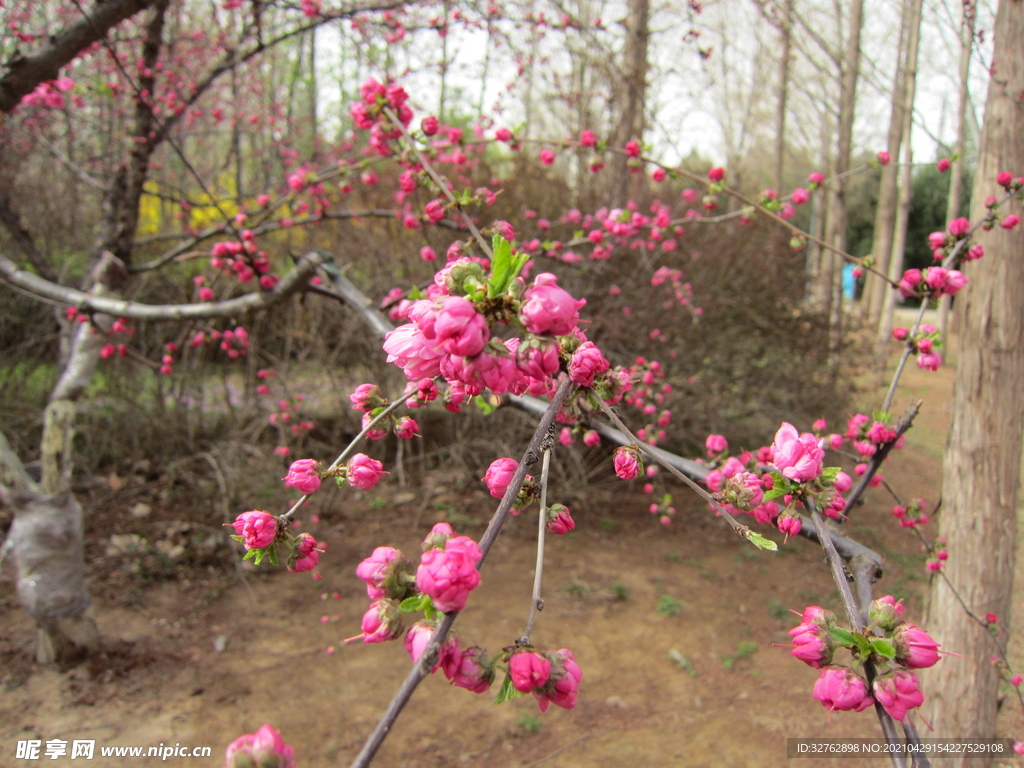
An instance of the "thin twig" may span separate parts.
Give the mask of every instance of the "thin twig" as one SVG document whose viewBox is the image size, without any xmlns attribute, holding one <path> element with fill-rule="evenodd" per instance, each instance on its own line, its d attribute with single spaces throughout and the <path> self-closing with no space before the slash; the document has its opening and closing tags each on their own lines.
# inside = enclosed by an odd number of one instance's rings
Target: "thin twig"
<svg viewBox="0 0 1024 768">
<path fill-rule="evenodd" d="M 541 597 L 541 590 L 543 574 L 544 555 L 547 509 L 547 491 L 551 451 L 551 447 L 546 447 L 543 454 L 541 480 L 541 491 L 535 575 L 530 609 L 527 622 L 520 641 L 520 645 L 529 645 L 532 630 L 538 611 L 543 610 L 543 601 Z"/>
<path fill-rule="evenodd" d="M 668 470 L 672 474 L 681 480 L 716 509 L 737 533 L 747 539 L 752 532 L 750 528 L 740 523 L 726 510 L 705 490 L 696 482 L 684 474 L 658 453 L 649 449 L 654 447 L 638 439 L 611 409 L 605 401 L 595 393 L 591 393 L 602 410 L 621 432 L 627 436 L 630 440 L 643 450 L 646 455 Z"/>
<path fill-rule="evenodd" d="M 344 462 L 364 436 L 377 424 L 393 412 L 415 394 L 416 389 L 404 394 L 389 405 L 366 425 L 361 431 L 346 447 L 323 474 L 327 476 Z M 290 518 L 294 513 L 312 494 L 304 494 L 288 511 L 280 516 L 286 519 Z"/>
<path fill-rule="evenodd" d="M 451 612 L 444 616 L 419 661 L 415 663 L 352 764 L 350 768 L 367 768 L 418 685 L 433 668 L 441 646 L 459 612 Z M 566 376 L 561 383 L 539 423 L 515 473 L 479 544 L 483 554 L 477 565 L 479 571 L 491 548 L 523 484 L 528 466 L 535 463 L 543 441 L 563 403 L 574 385 Z"/>
<path fill-rule="evenodd" d="M 484 253 L 489 257 L 493 256 L 489 245 L 469 216 L 464 211 L 447 184 L 442 178 L 423 154 L 418 145 L 408 132 L 395 112 L 390 107 L 385 106 L 383 111 L 391 121 L 401 132 L 407 142 L 423 165 L 428 174 L 453 206 L 457 208 L 468 228 L 480 245 Z"/>
<path fill-rule="evenodd" d="M 911 401 L 906 410 L 895 426 L 896 438 L 880 447 L 871 458 L 865 471 L 860 477 L 857 484 L 846 499 L 847 514 L 859 500 L 899 438 L 908 431 L 922 404 L 922 401 L 915 402 Z"/>
</svg>

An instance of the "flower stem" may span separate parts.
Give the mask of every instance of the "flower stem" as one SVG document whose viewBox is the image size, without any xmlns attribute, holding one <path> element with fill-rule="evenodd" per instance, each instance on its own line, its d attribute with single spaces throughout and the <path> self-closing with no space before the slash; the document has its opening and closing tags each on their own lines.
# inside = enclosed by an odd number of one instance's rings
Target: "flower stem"
<svg viewBox="0 0 1024 768">
<path fill-rule="evenodd" d="M 543 572 L 547 509 L 547 491 L 551 451 L 551 447 L 545 447 L 543 455 L 541 481 L 541 492 L 535 574 L 530 610 L 525 628 L 519 642 L 520 645 L 528 645 L 536 616 L 539 611 L 543 610 L 544 603 L 541 597 L 541 589 Z"/>
</svg>

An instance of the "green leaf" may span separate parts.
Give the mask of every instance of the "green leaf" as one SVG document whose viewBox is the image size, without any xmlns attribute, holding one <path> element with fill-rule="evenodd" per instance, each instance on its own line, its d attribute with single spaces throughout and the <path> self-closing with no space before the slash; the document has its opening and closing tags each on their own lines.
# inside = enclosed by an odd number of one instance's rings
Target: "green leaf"
<svg viewBox="0 0 1024 768">
<path fill-rule="evenodd" d="M 407 598 L 402 601 L 399 606 L 400 610 L 404 612 L 415 612 L 423 610 L 428 606 L 433 607 L 431 598 L 425 594 L 419 594 Z"/>
<path fill-rule="evenodd" d="M 750 532 L 747 536 L 748 540 L 758 548 L 763 550 L 776 551 L 778 548 L 776 542 L 754 532 Z"/>
<path fill-rule="evenodd" d="M 528 254 L 522 253 L 515 257 L 512 253 L 511 244 L 500 235 L 494 235 L 492 242 L 493 257 L 491 263 L 491 277 L 488 283 L 487 297 L 495 298 L 503 294 L 508 288 L 512 281 L 519 273 L 529 258 Z"/>
<path fill-rule="evenodd" d="M 495 702 L 500 704 L 512 699 L 525 695 L 523 692 L 519 691 L 514 687 L 510 676 L 507 673 L 496 696 Z"/>
<path fill-rule="evenodd" d="M 895 659 L 895 648 L 890 640 L 883 638 L 872 638 L 868 641 L 874 653 L 887 659 Z"/>
<path fill-rule="evenodd" d="M 266 549 L 270 555 L 270 565 L 277 565 L 277 544 L 272 544 Z"/>
<path fill-rule="evenodd" d="M 260 550 L 251 549 L 246 552 L 243 558 L 243 560 L 251 559 L 256 557 L 259 551 Z"/>
<path fill-rule="evenodd" d="M 479 394 L 478 396 L 474 397 L 472 401 L 484 415 L 488 415 L 496 410 L 497 406 L 488 401 L 488 399 Z"/>
<path fill-rule="evenodd" d="M 822 477 L 826 480 L 830 482 L 834 482 L 838 474 L 842 469 L 838 467 L 826 467 L 822 473 Z"/>
<path fill-rule="evenodd" d="M 857 638 L 849 631 L 839 627 L 833 627 L 829 630 L 831 635 L 840 645 L 848 647 L 854 647 L 858 645 Z"/>
<path fill-rule="evenodd" d="M 766 502 L 785 495 L 788 491 L 788 489 L 776 486 L 764 493 L 762 500 Z"/>
</svg>

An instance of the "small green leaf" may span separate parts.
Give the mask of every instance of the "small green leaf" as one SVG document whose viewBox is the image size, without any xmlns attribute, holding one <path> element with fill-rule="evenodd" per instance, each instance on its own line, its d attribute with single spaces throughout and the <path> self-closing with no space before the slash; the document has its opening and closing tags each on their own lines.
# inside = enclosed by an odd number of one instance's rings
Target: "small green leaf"
<svg viewBox="0 0 1024 768">
<path fill-rule="evenodd" d="M 776 486 L 772 489 L 764 493 L 763 498 L 764 502 L 769 501 L 782 496 L 788 492 L 788 489 Z"/>
<path fill-rule="evenodd" d="M 883 638 L 872 638 L 868 641 L 874 653 L 887 659 L 895 659 L 895 648 L 890 640 Z"/>
<path fill-rule="evenodd" d="M 747 536 L 748 540 L 758 548 L 763 550 L 776 551 L 778 548 L 776 542 L 754 532 L 750 532 Z"/>
<path fill-rule="evenodd" d="M 267 551 L 268 551 L 270 563 L 274 566 L 278 566 L 279 564 L 277 552 L 277 548 L 276 544 L 271 544 Z"/>
<path fill-rule="evenodd" d="M 251 549 L 246 552 L 243 558 L 243 560 L 251 559 L 256 557 L 259 551 L 260 550 Z"/>
<path fill-rule="evenodd" d="M 474 397 L 472 401 L 484 415 L 488 415 L 496 410 L 497 406 L 488 401 L 488 399 L 479 394 L 478 396 Z"/>
<path fill-rule="evenodd" d="M 520 697 L 525 694 L 519 691 L 514 687 L 510 676 L 506 674 L 495 700 L 498 705 L 514 698 Z"/>
<path fill-rule="evenodd" d="M 400 610 L 404 612 L 417 612 L 425 609 L 428 604 L 432 607 L 432 602 L 430 597 L 425 594 L 419 594 L 407 598 L 402 601 L 399 606 Z"/>
<path fill-rule="evenodd" d="M 848 647 L 854 647 L 858 645 L 857 639 L 852 633 L 845 629 L 838 627 L 833 627 L 829 630 L 831 635 L 840 645 Z"/>
</svg>

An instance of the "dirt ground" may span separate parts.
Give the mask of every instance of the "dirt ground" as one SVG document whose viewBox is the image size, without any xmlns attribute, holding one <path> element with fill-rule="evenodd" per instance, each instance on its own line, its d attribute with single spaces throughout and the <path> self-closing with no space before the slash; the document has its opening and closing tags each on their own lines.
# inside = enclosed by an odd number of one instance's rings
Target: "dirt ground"
<svg viewBox="0 0 1024 768">
<path fill-rule="evenodd" d="M 786 611 L 816 604 L 839 609 L 821 550 L 802 538 L 782 545 L 777 554 L 760 552 L 731 535 L 726 525 L 674 487 L 679 513 L 667 528 L 645 510 L 651 499 L 637 486 L 610 478 L 571 505 L 578 529 L 549 543 L 545 572 L 545 607 L 533 636 L 541 648 L 571 647 L 585 675 L 577 708 L 540 713 L 532 696 L 495 706 L 492 691 L 479 696 L 450 686 L 439 673 L 421 685 L 373 764 L 382 768 L 449 766 L 502 768 L 516 766 L 787 766 L 786 738 L 878 737 L 872 712 L 828 714 L 810 695 L 817 673 L 772 644 L 785 644 L 797 619 Z M 225 744 L 269 721 L 295 746 L 300 767 L 348 766 L 410 666 L 401 643 L 344 645 L 343 638 L 357 634 L 367 595 L 352 570 L 376 545 L 393 544 L 412 556 L 435 520 L 448 518 L 460 532 L 478 538 L 493 505 L 482 488 L 453 495 L 439 479 L 428 487 L 398 489 L 392 479 L 364 498 L 328 508 L 337 495 L 323 501 L 322 523 L 305 527 L 329 545 L 321 562 L 322 582 L 280 570 L 232 574 L 231 569 L 208 567 L 144 582 L 125 565 L 131 558 L 102 548 L 111 535 L 139 530 L 129 499 L 103 517 L 90 517 L 90 570 L 96 617 L 107 646 L 103 658 L 69 670 L 36 667 L 25 654 L 34 630 L 16 602 L 9 566 L 0 582 L 0 767 L 33 765 L 13 756 L 18 739 L 96 739 L 98 746 L 210 745 L 214 758 L 127 759 L 131 765 L 222 765 Z M 500 650 L 522 632 L 532 583 L 534 512 L 511 520 L 484 566 L 482 582 L 455 625 L 462 642 Z M 929 374 L 912 367 L 894 408 L 899 412 L 911 394 L 926 401 L 906 448 L 891 459 L 884 473 L 904 497 L 937 498 L 952 368 Z M 920 547 L 888 514 L 893 502 L 875 490 L 864 507 L 854 511 L 847 532 L 886 555 L 887 571 L 875 593 L 905 596 L 910 620 L 920 619 L 926 576 Z M 798 766 L 888 765 L 887 761 L 803 760 Z M 101 758 L 98 753 L 90 766 L 123 766 L 127 758 Z M 862 394 L 865 404 L 881 399 L 875 389 Z M 76 764 L 65 757 L 45 764 Z"/>
</svg>

